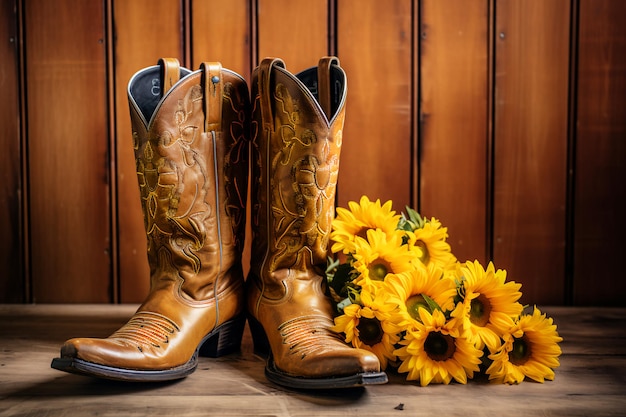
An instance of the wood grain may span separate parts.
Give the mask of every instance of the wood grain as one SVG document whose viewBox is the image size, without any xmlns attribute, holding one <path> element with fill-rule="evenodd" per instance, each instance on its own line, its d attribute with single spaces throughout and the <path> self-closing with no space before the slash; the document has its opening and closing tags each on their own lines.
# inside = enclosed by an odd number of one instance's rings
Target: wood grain
<svg viewBox="0 0 626 417">
<path fill-rule="evenodd" d="M 25 35 L 28 42 L 25 57 L 26 67 L 29 170 L 29 200 L 30 228 L 32 236 L 30 240 L 33 302 L 72 302 L 78 300 L 93 302 L 111 302 L 110 279 L 111 266 L 109 233 L 111 214 L 109 195 L 108 136 L 105 58 L 104 10 L 101 3 L 66 0 L 53 2 L 37 0 L 25 4 Z"/>
<path fill-rule="evenodd" d="M 288 70 L 294 74 L 310 67 L 317 66 L 319 59 L 329 53 L 327 36 L 328 30 L 328 0 L 257 0 L 256 42 L 257 54 L 259 62 L 266 57 L 278 57 L 284 60 Z M 258 61 L 254 65 L 258 65 Z"/>
<path fill-rule="evenodd" d="M 600 416 L 621 416 L 626 405 L 623 387 L 626 382 L 626 348 L 624 344 L 626 312 L 625 308 L 583 308 L 541 307 L 543 311 L 553 318 L 562 337 L 560 364 L 554 380 L 543 384 L 526 382 L 514 386 L 489 384 L 482 380 L 469 381 L 467 385 L 460 384 L 420 386 L 404 380 L 404 375 L 389 373 L 389 384 L 362 389 L 327 392 L 290 391 L 269 383 L 264 376 L 264 360 L 252 354 L 250 334 L 246 330 L 241 352 L 216 359 L 201 358 L 197 371 L 184 380 L 172 383 L 138 384 L 108 382 L 63 373 L 50 368 L 50 362 L 66 338 L 76 336 L 105 337 L 122 325 L 135 309 L 134 305 L 105 306 L 101 305 L 0 305 L 0 333 L 3 343 L 0 353 L 0 416 L 45 415 L 51 417 L 71 415 L 92 416 L 282 416 L 391 416 L 400 415 L 423 416 L 443 415 L 452 417 L 505 415 L 513 417 L 554 416 L 567 417 Z"/>
<path fill-rule="evenodd" d="M 488 159 L 489 105 L 488 95 L 489 67 L 489 14 L 488 1 L 483 0 L 440 2 L 431 0 L 422 2 L 420 40 L 420 107 L 420 212 L 428 218 L 435 216 L 447 227 L 453 252 L 460 261 L 479 259 L 483 263 L 487 258 L 488 184 L 490 163 Z"/>
<path fill-rule="evenodd" d="M 337 200 L 341 207 L 363 195 L 393 201 L 396 210 L 415 205 L 426 215 L 438 217 L 448 228 L 451 244 L 459 259 L 494 260 L 497 267 L 508 270 L 509 278 L 523 283 L 524 303 L 624 305 L 620 262 L 626 225 L 625 150 L 626 122 L 625 3 L 621 0 L 469 0 L 465 1 L 285 0 L 0 0 L 0 28 L 6 39 L 0 46 L 0 83 L 4 94 L 0 106 L 0 179 L 0 302 L 141 302 L 149 290 L 145 235 L 131 145 L 126 86 L 133 73 L 171 55 L 193 69 L 203 60 L 219 60 L 248 79 L 258 60 L 270 55 L 281 57 L 293 73 L 316 64 L 322 55 L 337 53 L 348 76 L 348 103 Z"/>
<path fill-rule="evenodd" d="M 574 303 L 585 305 L 625 305 L 623 294 L 626 290 L 626 282 L 617 271 L 621 271 L 626 229 L 626 170 L 626 24 L 626 3 L 618 0 L 584 1 L 580 4 L 578 85 L 575 179 L 574 266 Z"/>
<path fill-rule="evenodd" d="M 568 0 L 545 1 L 541 0 L 518 1 L 502 0 L 496 4 L 495 88 L 494 235 L 493 259 L 497 268 L 508 270 L 508 279 L 523 283 L 524 303 L 564 303 L 565 205 L 566 198 L 569 56 L 570 4 Z"/>
<path fill-rule="evenodd" d="M 192 0 L 191 4 L 192 18 L 191 30 L 192 48 L 192 65 L 194 69 L 198 68 L 202 61 L 220 61 L 225 68 L 233 70 L 248 80 L 250 79 L 251 66 L 251 35 L 250 31 L 251 13 L 250 0 L 237 0 L 213 2 L 209 2 L 202 0 Z"/>
<path fill-rule="evenodd" d="M 412 71 L 413 52 L 412 45 L 412 6 L 410 1 L 396 1 L 391 8 L 387 3 L 373 0 L 361 1 L 352 0 L 337 2 L 337 53 L 347 74 L 348 93 L 338 188 L 338 204 L 346 208 L 348 201 L 358 201 L 362 195 L 367 195 L 371 200 L 392 201 L 396 211 L 401 211 L 411 203 L 412 158 L 413 122 L 412 92 L 414 79 Z"/>
<path fill-rule="evenodd" d="M 3 98 L 0 102 L 0 135 L 2 146 L 0 154 L 0 210 L 0 271 L 0 302 L 26 302 L 26 283 L 24 273 L 24 255 L 25 237 L 22 230 L 23 220 L 22 212 L 24 191 L 22 177 L 21 151 L 22 147 L 20 108 L 19 67 L 18 45 L 20 39 L 17 22 L 18 20 L 16 0 L 0 0 L 0 25 L 5 41 L 0 44 L 0 89 L 3 93 Z"/>
</svg>

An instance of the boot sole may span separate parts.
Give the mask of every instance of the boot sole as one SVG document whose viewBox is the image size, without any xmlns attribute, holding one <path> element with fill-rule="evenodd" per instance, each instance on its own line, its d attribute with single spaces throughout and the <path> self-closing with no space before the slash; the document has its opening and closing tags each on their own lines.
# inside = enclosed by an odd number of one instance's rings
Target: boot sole
<svg viewBox="0 0 626 417">
<path fill-rule="evenodd" d="M 217 358 L 240 350 L 242 335 L 245 324 L 245 315 L 241 315 L 223 324 L 204 337 L 196 349 L 189 361 L 182 365 L 173 368 L 161 370 L 144 370 L 121 368 L 94 363 L 77 358 L 53 358 L 51 368 L 70 373 L 112 380 L 134 382 L 158 382 L 175 380 L 185 378 L 197 369 L 199 355 Z"/>
<path fill-rule="evenodd" d="M 194 372 L 197 366 L 197 353 L 189 362 L 179 367 L 165 370 L 136 370 L 112 367 L 94 363 L 75 358 L 54 358 L 51 364 L 52 368 L 62 371 L 75 374 L 111 380 L 134 382 L 160 382 L 181 379 L 189 375 Z"/>
<path fill-rule="evenodd" d="M 296 377 L 285 373 L 276 367 L 275 363 L 271 355 L 266 362 L 265 375 L 268 380 L 278 385 L 298 390 L 318 390 L 341 389 L 362 387 L 368 385 L 379 385 L 388 383 L 388 378 L 386 372 L 367 372 L 346 376 L 342 376 L 322 378 L 312 378 Z"/>
</svg>

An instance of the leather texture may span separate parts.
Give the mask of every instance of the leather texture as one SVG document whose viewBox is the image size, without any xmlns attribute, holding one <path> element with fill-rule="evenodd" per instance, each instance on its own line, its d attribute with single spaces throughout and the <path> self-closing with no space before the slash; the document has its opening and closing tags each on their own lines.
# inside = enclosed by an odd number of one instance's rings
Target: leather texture
<svg viewBox="0 0 626 417">
<path fill-rule="evenodd" d="M 245 319 L 244 284 L 241 256 L 244 242 L 248 169 L 249 95 L 246 83 L 238 74 L 222 68 L 219 63 L 205 63 L 193 73 L 180 67 L 176 59 L 159 60 L 159 65 L 138 72 L 129 83 L 129 100 L 138 180 L 147 236 L 151 286 L 148 297 L 128 323 L 106 339 L 77 338 L 67 341 L 61 349 L 61 357 L 87 364 L 87 373 L 116 379 L 150 380 L 152 372 L 161 380 L 181 378 L 194 370 L 200 345 L 213 337 L 221 337 L 208 354 L 213 356 L 239 349 Z M 98 365 L 90 369 L 89 364 L 102 365 L 107 372 L 98 375 Z M 149 104 L 150 93 L 155 96 Z"/>
<path fill-rule="evenodd" d="M 352 375 L 376 374 L 379 382 L 386 379 L 375 354 L 347 346 L 338 334 L 330 330 L 333 323 L 333 308 L 326 289 L 325 272 L 339 166 L 347 89 L 346 77 L 336 57 L 323 57 L 317 66 L 296 75 L 286 70 L 284 62 L 276 58 L 265 58 L 252 75 L 253 108 L 251 126 L 252 156 L 252 226 L 253 236 L 250 273 L 247 279 L 247 304 L 256 351 L 271 350 L 266 374 L 270 380 L 279 384 L 305 388 L 324 388 L 333 386 L 331 380 Z M 264 346 L 260 332 L 264 333 L 269 346 Z"/>
</svg>

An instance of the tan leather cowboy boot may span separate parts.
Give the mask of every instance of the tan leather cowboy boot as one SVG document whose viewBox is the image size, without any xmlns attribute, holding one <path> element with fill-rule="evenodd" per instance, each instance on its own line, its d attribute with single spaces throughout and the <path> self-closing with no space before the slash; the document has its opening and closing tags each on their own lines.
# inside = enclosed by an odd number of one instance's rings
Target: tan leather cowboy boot
<svg viewBox="0 0 626 417">
<path fill-rule="evenodd" d="M 277 384 L 296 389 L 323 389 L 351 387 L 388 382 L 375 354 L 347 346 L 339 336 L 330 329 L 333 324 L 333 307 L 326 291 L 325 271 L 327 262 L 329 236 L 334 215 L 334 203 L 345 111 L 346 77 L 336 57 L 321 58 L 319 65 L 294 76 L 286 70 L 282 59 L 265 58 L 253 74 L 252 95 L 254 99 L 251 129 L 253 172 L 252 177 L 252 226 L 253 234 L 251 269 L 247 282 L 247 301 L 249 321 L 257 352 L 269 354 L 265 372 L 268 379 Z"/>
<path fill-rule="evenodd" d="M 61 349 L 61 357 L 53 360 L 52 367 L 64 371 L 112 379 L 135 381 L 162 381 L 185 377 L 195 370 L 199 353 L 209 356 L 219 356 L 239 349 L 245 321 L 244 288 L 241 255 L 244 240 L 245 202 L 248 172 L 249 95 L 246 83 L 239 75 L 222 68 L 219 63 L 205 63 L 195 73 L 180 67 L 176 59 L 162 59 L 158 65 L 141 70 L 130 81 L 128 91 L 138 177 L 148 242 L 148 255 L 151 277 L 151 289 L 147 298 L 127 324 L 105 339 L 78 338 L 67 341 Z"/>
</svg>

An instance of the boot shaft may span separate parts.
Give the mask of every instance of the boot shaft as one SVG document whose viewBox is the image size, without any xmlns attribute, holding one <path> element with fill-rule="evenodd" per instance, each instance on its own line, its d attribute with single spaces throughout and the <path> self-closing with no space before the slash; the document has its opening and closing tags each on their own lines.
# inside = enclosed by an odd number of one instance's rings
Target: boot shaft
<svg viewBox="0 0 626 417">
<path fill-rule="evenodd" d="M 319 65 L 295 75 L 288 72 L 280 59 L 267 58 L 263 61 L 253 74 L 252 92 L 253 106 L 251 126 L 252 156 L 253 237 L 251 275 L 270 282 L 275 271 L 286 269 L 321 276 L 325 271 L 338 174 L 347 87 L 345 74 L 336 58 L 322 58 Z"/>
<path fill-rule="evenodd" d="M 162 59 L 158 65 L 141 70 L 130 81 L 128 91 L 137 173 L 148 243 L 148 255 L 153 289 L 182 280 L 181 289 L 186 298 L 197 301 L 205 300 L 228 288 L 231 279 L 241 279 L 241 253 L 244 241 L 245 213 L 248 167 L 249 102 L 247 85 L 240 76 L 216 63 L 203 64 L 200 70 L 192 72 L 179 66 L 175 59 Z"/>
</svg>

